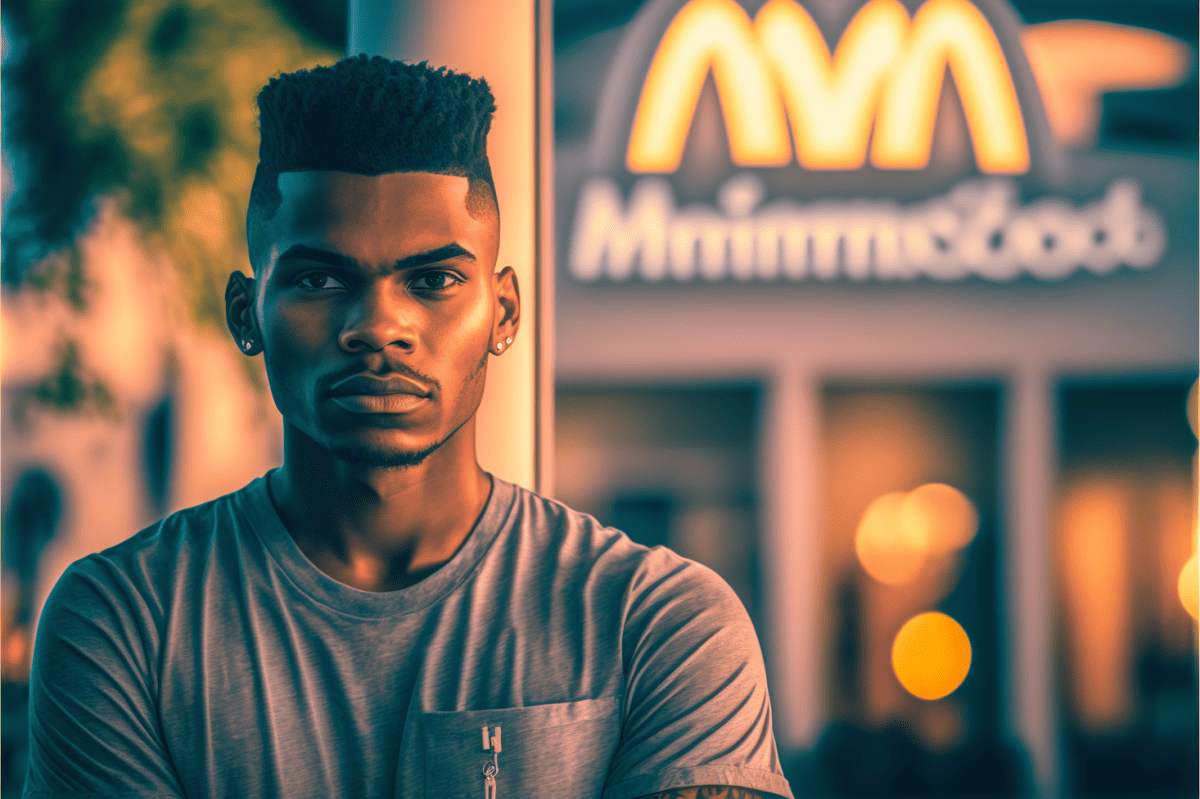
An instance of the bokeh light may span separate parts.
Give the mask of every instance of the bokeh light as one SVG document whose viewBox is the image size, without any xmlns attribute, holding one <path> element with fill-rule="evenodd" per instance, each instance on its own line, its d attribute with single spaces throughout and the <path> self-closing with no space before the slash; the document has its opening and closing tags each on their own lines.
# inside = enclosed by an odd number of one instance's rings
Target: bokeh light
<svg viewBox="0 0 1200 799">
<path fill-rule="evenodd" d="M 972 541 L 978 528 L 978 515 L 972 502 L 958 489 L 942 483 L 929 483 L 915 489 L 906 495 L 900 509 L 900 521 L 909 539 L 927 541 L 931 551 L 940 554 L 963 548 Z"/>
<path fill-rule="evenodd" d="M 856 532 L 855 549 L 860 563 L 867 573 L 882 584 L 896 586 L 908 583 L 920 574 L 928 558 L 949 553 L 964 547 L 972 541 L 978 529 L 978 515 L 973 504 L 961 491 L 946 484 L 928 483 L 908 492 L 890 492 L 874 500 L 863 513 Z"/>
<path fill-rule="evenodd" d="M 951 617 L 939 612 L 925 612 L 914 617 L 904 624 L 894 640 L 892 652 L 893 669 L 902 686 L 913 695 L 926 700 L 935 700 L 947 696 L 960 686 L 969 672 L 971 661 L 971 647 L 969 638 L 961 625 Z"/>
<path fill-rule="evenodd" d="M 1180 600 L 1187 612 L 1195 619 L 1200 619 L 1200 585 L 1200 571 L 1197 556 L 1193 555 L 1182 567 L 1178 580 L 1178 591 Z"/>
<path fill-rule="evenodd" d="M 929 542 L 921 529 L 909 530 L 901 524 L 901 511 L 906 495 L 902 492 L 891 492 L 876 499 L 865 510 L 858 526 L 855 539 L 855 548 L 860 563 L 870 576 L 882 583 L 895 586 L 909 582 L 920 572 L 929 551 Z"/>
</svg>

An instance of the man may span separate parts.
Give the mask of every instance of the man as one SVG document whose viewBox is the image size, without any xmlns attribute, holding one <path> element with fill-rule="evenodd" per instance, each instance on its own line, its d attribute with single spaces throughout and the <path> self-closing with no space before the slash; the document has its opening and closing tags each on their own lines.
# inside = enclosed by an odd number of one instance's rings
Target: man
<svg viewBox="0 0 1200 799">
<path fill-rule="evenodd" d="M 715 574 L 662 548 L 648 550 L 595 520 L 488 475 L 475 462 L 474 427 L 488 360 L 508 350 L 520 327 L 520 292 L 511 267 L 495 272 L 500 223 L 485 145 L 494 103 L 485 82 L 447 71 L 363 56 L 273 79 L 259 96 L 262 143 L 247 216 L 253 280 L 234 272 L 226 294 L 229 328 L 245 355 L 262 354 L 273 398 L 284 419 L 284 464 L 236 493 L 170 516 L 127 541 L 73 565 L 55 588 L 40 622 L 32 683 L 31 763 L 25 796 L 458 797 L 590 797 L 791 795 L 778 766 L 759 645 L 739 600 Z"/>
</svg>

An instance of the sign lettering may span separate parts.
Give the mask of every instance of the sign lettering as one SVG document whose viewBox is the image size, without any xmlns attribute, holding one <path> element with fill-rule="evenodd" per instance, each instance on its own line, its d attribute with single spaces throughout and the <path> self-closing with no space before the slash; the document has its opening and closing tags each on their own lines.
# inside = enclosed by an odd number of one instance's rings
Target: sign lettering
<svg viewBox="0 0 1200 799">
<path fill-rule="evenodd" d="M 574 278 L 590 282 L 603 277 L 622 282 L 636 275 L 645 281 L 740 280 L 909 280 L 922 276 L 945 282 L 973 275 L 995 281 L 1011 280 L 1024 271 L 1046 280 L 1061 279 L 1081 266 L 1098 275 L 1110 272 L 1122 263 L 1145 269 L 1156 263 L 1166 243 L 1159 216 L 1142 205 L 1138 186 L 1130 180 L 1113 181 L 1102 200 L 1078 209 L 1056 198 L 1020 206 L 1015 185 L 1010 179 L 996 178 L 961 182 L 946 195 L 908 206 L 885 200 L 799 203 L 785 199 L 760 205 L 766 192 L 760 177 L 746 172 L 727 181 L 718 192 L 719 209 L 699 204 L 677 209 L 671 185 L 659 177 L 638 180 L 627 204 L 612 180 L 597 177 L 585 185 L 578 206 L 569 261 Z"/>
</svg>

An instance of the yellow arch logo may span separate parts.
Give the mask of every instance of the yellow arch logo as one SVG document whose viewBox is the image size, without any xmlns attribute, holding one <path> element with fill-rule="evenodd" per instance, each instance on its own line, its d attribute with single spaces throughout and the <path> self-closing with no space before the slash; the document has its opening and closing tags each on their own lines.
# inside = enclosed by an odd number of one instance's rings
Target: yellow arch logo
<svg viewBox="0 0 1200 799">
<path fill-rule="evenodd" d="M 1029 144 L 1017 94 L 1004 52 L 985 16 L 967 0 L 927 0 L 911 18 L 898 0 L 869 0 L 851 20 L 832 54 L 810 14 L 794 0 L 769 0 L 752 19 L 735 0 L 690 0 L 675 16 L 661 40 L 646 77 L 634 119 L 625 162 L 633 173 L 673 173 L 678 167 L 706 77 L 711 69 L 723 112 L 733 162 L 740 167 L 782 166 L 791 163 L 793 138 L 797 162 L 813 170 L 848 170 L 862 167 L 867 160 L 880 169 L 919 169 L 928 165 L 943 78 L 947 67 L 959 91 L 979 170 L 991 174 L 1022 174 L 1030 168 Z"/>
</svg>

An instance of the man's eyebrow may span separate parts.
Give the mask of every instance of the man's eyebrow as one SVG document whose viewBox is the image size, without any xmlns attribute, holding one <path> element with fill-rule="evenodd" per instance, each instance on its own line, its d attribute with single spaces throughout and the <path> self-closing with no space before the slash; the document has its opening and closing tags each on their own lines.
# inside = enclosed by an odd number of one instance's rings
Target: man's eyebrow
<svg viewBox="0 0 1200 799">
<path fill-rule="evenodd" d="M 292 260 L 306 260 L 351 269 L 359 268 L 357 262 L 349 256 L 342 254 L 297 244 L 291 247 L 278 257 L 277 261 Z"/>
<path fill-rule="evenodd" d="M 393 267 L 398 271 L 457 258 L 467 258 L 474 261 L 476 256 L 458 244 L 451 244 L 442 247 L 413 255 L 396 261 Z"/>
<path fill-rule="evenodd" d="M 293 246 L 279 256 L 278 261 L 291 260 L 308 260 L 349 269 L 361 268 L 356 260 L 346 255 L 298 244 Z M 396 261 L 393 268 L 398 271 L 457 258 L 476 259 L 473 254 L 458 244 L 451 244 L 442 247 L 405 257 Z"/>
</svg>

